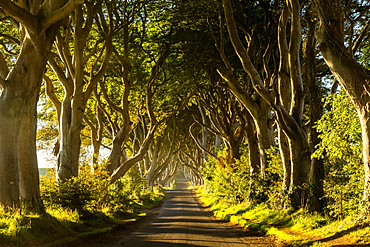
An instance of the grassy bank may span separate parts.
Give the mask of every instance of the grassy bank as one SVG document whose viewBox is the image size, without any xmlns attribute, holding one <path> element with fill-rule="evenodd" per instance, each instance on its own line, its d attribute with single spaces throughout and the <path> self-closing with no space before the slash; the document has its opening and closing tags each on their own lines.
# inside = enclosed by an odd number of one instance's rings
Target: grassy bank
<svg viewBox="0 0 370 247">
<path fill-rule="evenodd" d="M 76 210 L 72 210 L 68 208 L 58 207 L 48 207 L 45 214 L 27 214 L 23 213 L 19 210 L 0 208 L 0 246 L 49 246 L 49 247 L 74 240 L 89 235 L 110 231 L 117 226 L 131 222 L 145 216 L 141 211 L 148 208 L 152 208 L 160 204 L 163 197 L 163 193 L 153 193 L 151 199 L 143 203 L 133 204 L 130 210 L 120 212 L 115 214 L 105 213 L 103 212 L 109 212 L 109 209 L 87 215 L 82 214 Z"/>
<path fill-rule="evenodd" d="M 275 235 L 278 246 L 326 246 L 370 246 L 370 231 L 369 222 L 359 222 L 356 216 L 348 217 L 342 220 L 335 220 L 327 218 L 317 214 L 311 214 L 304 210 L 294 212 L 287 210 L 272 210 L 263 204 L 257 205 L 251 205 L 246 203 L 242 203 L 235 205 L 229 205 L 218 198 L 207 195 L 204 191 L 204 187 L 200 186 L 196 191 L 205 205 L 209 206 L 215 216 L 247 228 L 255 228 L 263 230 L 267 235 Z"/>
<path fill-rule="evenodd" d="M 0 246 L 53 246 L 92 234 L 109 231 L 117 226 L 131 222 L 143 217 L 142 210 L 157 206 L 163 198 L 162 188 L 156 187 L 149 189 L 143 176 L 136 170 L 132 169 L 122 178 L 113 183 L 110 182 L 110 178 L 104 169 L 92 169 L 88 165 L 80 168 L 79 178 L 72 178 L 62 183 L 57 182 L 52 169 L 46 175 L 41 177 L 40 188 L 41 198 L 45 207 L 45 212 L 41 214 L 27 213 L 18 209 L 0 208 Z"/>
</svg>

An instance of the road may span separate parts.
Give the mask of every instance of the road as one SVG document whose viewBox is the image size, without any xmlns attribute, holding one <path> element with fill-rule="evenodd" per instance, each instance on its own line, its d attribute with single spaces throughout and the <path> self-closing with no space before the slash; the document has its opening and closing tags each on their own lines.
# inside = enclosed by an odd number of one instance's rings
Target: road
<svg viewBox="0 0 370 247">
<path fill-rule="evenodd" d="M 237 247 L 241 246 L 264 247 L 270 247 L 274 246 L 271 238 L 263 236 L 257 232 L 253 232 L 238 230 L 231 226 L 212 218 L 209 212 L 199 205 L 197 197 L 192 191 L 187 189 L 187 185 L 186 180 L 179 180 L 176 185 L 176 190 L 166 191 L 166 197 L 158 213 L 145 222 L 137 226 L 138 228 L 130 233 L 115 234 L 111 236 L 105 236 L 101 239 L 90 240 L 90 243 L 83 244 L 83 246 L 100 247 L 123 247 L 194 247 L 201 246 L 224 247 Z"/>
</svg>

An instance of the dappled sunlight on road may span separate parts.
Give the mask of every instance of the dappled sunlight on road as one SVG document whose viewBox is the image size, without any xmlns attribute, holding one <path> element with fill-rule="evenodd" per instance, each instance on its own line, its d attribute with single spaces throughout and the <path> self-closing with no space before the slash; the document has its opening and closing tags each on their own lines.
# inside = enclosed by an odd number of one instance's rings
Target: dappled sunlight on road
<svg viewBox="0 0 370 247">
<path fill-rule="evenodd" d="M 255 231 L 244 231 L 231 226 L 227 223 L 218 221 L 211 216 L 210 212 L 198 203 L 198 198 L 192 190 L 188 190 L 186 180 L 181 180 L 177 182 L 176 189 L 166 191 L 166 196 L 161 207 L 151 211 L 151 216 L 133 225 L 127 225 L 121 230 L 115 230 L 90 239 L 86 239 L 64 247 L 150 247 L 196 247 L 200 246 L 219 247 L 237 247 L 241 246 L 260 247 L 271 247 L 275 246 L 271 237 L 266 237 Z"/>
<path fill-rule="evenodd" d="M 153 218 L 147 225 L 135 231 L 128 237 L 119 242 L 117 246 L 154 246 L 210 246 L 214 247 L 247 246 L 272 246 L 267 243 L 253 244 L 244 242 L 242 238 L 235 233 L 227 226 L 210 218 L 207 212 L 204 212 L 199 205 L 194 195 L 191 191 L 186 189 L 187 185 L 186 180 L 182 180 L 177 183 L 176 189 L 171 191 L 166 191 L 166 199 L 157 217 Z"/>
</svg>

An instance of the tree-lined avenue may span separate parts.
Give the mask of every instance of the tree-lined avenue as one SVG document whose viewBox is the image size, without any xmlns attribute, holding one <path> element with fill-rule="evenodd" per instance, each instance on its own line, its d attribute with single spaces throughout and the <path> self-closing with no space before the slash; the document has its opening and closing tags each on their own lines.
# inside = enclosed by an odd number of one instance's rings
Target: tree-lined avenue
<svg viewBox="0 0 370 247">
<path fill-rule="evenodd" d="M 164 247 L 168 246 L 185 247 L 208 246 L 216 247 L 263 246 L 265 247 L 274 246 L 270 238 L 265 236 L 261 236 L 256 232 L 248 232 L 238 231 L 234 228 L 212 218 L 210 213 L 198 203 L 198 199 L 192 190 L 187 189 L 188 184 L 185 178 L 177 181 L 175 190 L 170 190 L 166 192 L 166 197 L 157 215 L 139 225 L 138 228 L 129 235 L 125 232 L 118 233 L 114 232 L 100 236 L 100 238 L 87 239 L 74 244 L 68 244 L 68 247 L 76 246 L 103 247 L 114 246 L 135 247 L 139 246 L 152 247 Z"/>
</svg>

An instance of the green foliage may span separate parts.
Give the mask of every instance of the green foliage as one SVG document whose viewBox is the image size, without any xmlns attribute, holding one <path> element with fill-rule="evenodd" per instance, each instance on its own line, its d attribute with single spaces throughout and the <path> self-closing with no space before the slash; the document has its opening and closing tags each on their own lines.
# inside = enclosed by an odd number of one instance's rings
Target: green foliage
<svg viewBox="0 0 370 247">
<path fill-rule="evenodd" d="M 364 175 L 362 161 L 362 144 L 360 124 L 356 112 L 352 103 L 343 90 L 338 94 L 333 94 L 328 96 L 324 105 L 329 109 L 317 123 L 316 127 L 319 133 L 322 141 L 317 150 L 313 155 L 315 157 L 323 157 L 325 162 L 325 168 L 326 178 L 324 182 L 324 188 L 326 193 L 327 207 L 328 214 L 335 217 L 351 214 L 356 212 L 363 192 L 363 187 Z M 340 207 L 343 208 L 341 213 Z"/>
<path fill-rule="evenodd" d="M 269 164 L 264 176 L 258 173 L 253 174 L 251 178 L 249 163 L 248 165 L 248 155 L 242 155 L 241 160 L 235 160 L 234 164 L 230 165 L 224 164 L 223 161 L 226 155 L 225 151 L 219 152 L 218 161 L 214 158 L 210 158 L 203 168 L 200 171 L 203 176 L 205 187 L 205 193 L 216 201 L 221 201 L 229 205 L 235 205 L 242 202 L 255 203 L 268 202 L 271 207 L 276 208 L 281 208 L 281 189 L 283 173 L 282 169 L 281 160 L 278 148 L 272 148 L 266 151 L 269 155 Z"/>
<path fill-rule="evenodd" d="M 72 178 L 62 183 L 57 182 L 54 174 L 49 174 L 51 175 L 42 178 L 40 187 L 42 199 L 47 207 L 57 207 L 68 208 L 74 210 L 76 210 L 82 214 L 85 214 L 90 211 L 91 212 L 101 209 L 106 199 L 106 193 L 109 182 L 109 178 L 105 172 L 98 170 L 91 171 L 89 166 L 81 167 L 80 176 L 77 178 Z"/>
<path fill-rule="evenodd" d="M 36 214 L 25 213 L 18 209 L 0 207 L 0 246 L 35 246 L 31 243 L 37 241 L 40 243 L 45 243 L 49 242 L 51 236 L 61 236 L 58 234 L 71 234 L 71 232 L 65 228 L 54 218 L 47 214 L 42 215 Z"/>
<path fill-rule="evenodd" d="M 361 141 L 361 129 L 357 114 L 352 103 L 346 94 L 344 90 L 341 90 L 339 94 L 332 94 L 327 97 L 325 103 L 325 107 L 330 108 L 318 122 L 316 127 L 320 134 L 322 141 L 317 152 L 316 151 L 315 156 L 319 156 L 325 153 L 328 155 L 332 162 L 338 162 L 343 160 L 347 162 L 356 163 L 361 159 L 362 142 Z"/>
<path fill-rule="evenodd" d="M 278 147 L 272 147 L 264 151 L 268 154 L 267 164 L 268 162 L 266 169 L 264 178 L 260 176 L 258 190 L 261 195 L 264 195 L 264 198 L 270 207 L 274 209 L 282 209 L 283 205 L 282 201 L 284 196 L 282 189 L 282 185 L 284 174 L 282 162 L 280 152 Z M 256 202 L 264 202 L 260 200 Z"/>
<path fill-rule="evenodd" d="M 15 24 L 14 20 L 7 15 L 1 11 L 0 14 L 0 51 L 4 57 L 5 60 L 10 67 L 14 66 L 15 63 L 18 55 L 20 51 L 20 42 L 19 38 L 20 34 L 18 30 L 17 24 Z"/>
<path fill-rule="evenodd" d="M 164 196 L 159 193 L 154 193 L 148 190 L 145 179 L 133 168 L 123 177 L 114 183 L 110 183 L 110 178 L 105 170 L 101 169 L 93 169 L 89 166 L 85 166 L 80 168 L 80 173 L 78 178 L 73 178 L 62 183 L 56 182 L 54 173 L 41 179 L 41 196 L 47 208 L 64 208 L 78 212 L 83 220 L 85 216 L 90 217 L 94 214 L 101 213 L 110 216 L 118 215 L 124 213 L 132 213 L 144 205 L 148 205 L 152 206 L 159 202 Z"/>
<path fill-rule="evenodd" d="M 91 231 L 93 226 L 99 228 L 101 224 L 113 224 L 112 222 L 123 222 L 128 219 L 136 218 L 140 209 L 153 207 L 159 204 L 164 195 L 158 191 L 152 192 L 147 189 L 146 181 L 135 168 L 130 169 L 126 175 L 111 185 L 109 177 L 104 169 L 93 169 L 89 166 L 83 166 L 80 170 L 80 174 L 78 178 L 74 178 L 62 183 L 56 182 L 54 170 L 50 169 L 48 174 L 41 177 L 41 196 L 44 202 L 46 210 L 46 214 L 39 215 L 23 212 L 19 209 L 5 208 L 0 206 L 0 246 L 35 246 L 41 244 L 48 243 L 52 240 L 68 238 Z"/>
<path fill-rule="evenodd" d="M 146 180 L 143 178 L 135 168 L 131 168 L 126 175 L 118 180 L 113 184 L 108 187 L 108 193 L 110 200 L 108 207 L 112 213 L 126 212 L 130 211 L 132 212 L 144 205 L 151 206 L 155 205 L 163 198 L 163 194 L 153 193 L 148 189 Z"/>
<path fill-rule="evenodd" d="M 214 158 L 210 158 L 208 162 L 207 161 L 205 165 L 200 171 L 203 176 L 204 181 L 206 188 L 206 193 L 210 195 L 228 203 L 233 204 L 241 202 L 245 200 L 248 195 L 249 171 L 249 166 L 244 163 L 245 162 L 240 162 L 236 165 L 232 167 L 221 163 Z M 224 152 L 220 152 L 220 159 L 227 154 Z"/>
<path fill-rule="evenodd" d="M 370 48 L 369 44 L 366 44 L 365 48 L 363 50 L 359 59 L 362 63 L 362 65 L 368 69 L 370 68 L 370 58 L 369 60 L 370 54 Z"/>
</svg>

